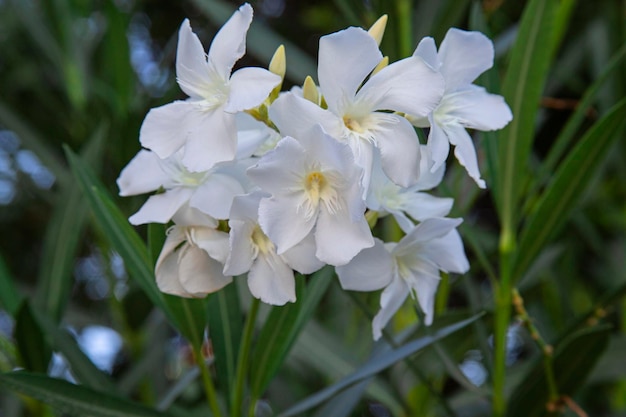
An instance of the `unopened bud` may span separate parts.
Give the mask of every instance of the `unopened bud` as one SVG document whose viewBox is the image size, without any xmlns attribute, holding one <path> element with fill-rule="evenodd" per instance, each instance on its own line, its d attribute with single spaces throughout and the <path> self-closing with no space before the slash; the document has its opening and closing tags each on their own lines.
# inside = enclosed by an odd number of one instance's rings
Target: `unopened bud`
<svg viewBox="0 0 626 417">
<path fill-rule="evenodd" d="M 307 76 L 303 84 L 302 91 L 304 98 L 314 103 L 319 105 L 319 92 L 315 83 L 311 76 Z"/>
<path fill-rule="evenodd" d="M 377 73 L 384 68 L 389 65 L 389 57 L 387 56 L 385 56 L 378 64 L 374 69 L 372 73 L 372 75 L 376 74 Z"/>
<path fill-rule="evenodd" d="M 388 15 L 383 15 L 371 26 L 368 32 L 375 40 L 379 46 L 382 40 L 388 19 Z"/>
<path fill-rule="evenodd" d="M 286 72 L 286 55 L 284 45 L 280 45 L 276 50 L 270 62 L 269 67 L 269 71 L 281 77 L 283 80 Z"/>
</svg>

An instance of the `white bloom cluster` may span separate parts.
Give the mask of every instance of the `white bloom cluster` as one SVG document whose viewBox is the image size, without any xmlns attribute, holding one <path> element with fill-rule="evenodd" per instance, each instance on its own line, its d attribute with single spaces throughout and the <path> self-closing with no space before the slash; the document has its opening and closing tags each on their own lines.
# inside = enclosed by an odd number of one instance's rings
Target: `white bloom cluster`
<svg viewBox="0 0 626 417">
<path fill-rule="evenodd" d="M 451 198 L 437 198 L 425 192 L 441 183 L 450 144 L 455 145 L 455 156 L 481 188 L 486 186 L 479 173 L 475 149 L 465 127 L 487 131 L 504 127 L 513 117 L 502 97 L 490 94 L 471 82 L 493 64 L 493 44 L 480 33 L 450 29 L 438 51 L 431 37 L 421 41 L 413 56 L 390 64 L 378 48 L 386 20 L 381 20 L 368 31 L 353 27 L 320 38 L 317 86 L 309 76 L 302 87 L 280 93 L 285 70 L 284 48 L 278 48 L 269 70 L 254 68 L 231 69 L 245 53 L 245 38 L 252 19 L 252 7 L 244 3 L 217 33 L 207 53 L 187 20 L 180 27 L 176 67 L 178 85 L 190 97 L 150 110 L 139 132 L 142 149 L 121 173 L 117 183 L 123 196 L 155 192 L 130 219 L 131 224 L 172 223 L 154 273 L 161 291 L 186 297 L 202 297 L 229 284 L 234 276 L 247 274 L 251 295 L 275 306 L 296 301 L 294 270 L 307 275 L 327 264 L 335 266 L 342 288 L 360 291 L 384 290 L 373 328 L 375 340 L 410 293 L 417 300 L 430 325 L 440 271 L 464 273 L 469 267 L 457 228 L 462 220 L 446 218 L 454 202 Z M 406 235 L 400 242 L 385 242 L 373 237 L 367 218 L 392 215 Z M 421 144 L 414 126 L 430 128 L 427 144 Z"/>
</svg>

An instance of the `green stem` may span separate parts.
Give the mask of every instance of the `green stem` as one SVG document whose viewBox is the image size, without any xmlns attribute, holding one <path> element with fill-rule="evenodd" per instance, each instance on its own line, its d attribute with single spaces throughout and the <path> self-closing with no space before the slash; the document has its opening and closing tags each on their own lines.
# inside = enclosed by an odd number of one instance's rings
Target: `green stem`
<svg viewBox="0 0 626 417">
<path fill-rule="evenodd" d="M 202 352 L 202 345 L 194 345 L 194 356 L 201 373 L 206 397 L 214 417 L 221 417 L 222 415 L 218 402 L 214 385 L 207 365 Z"/>
<path fill-rule="evenodd" d="M 398 24 L 398 50 L 399 56 L 403 58 L 412 55 L 414 44 L 413 46 L 412 12 L 412 0 L 396 0 L 396 8 Z"/>
<path fill-rule="evenodd" d="M 513 233 L 510 228 L 504 227 L 501 234 L 500 251 L 500 280 L 495 287 L 495 318 L 494 341 L 494 355 L 493 396 L 493 402 L 492 404 L 494 417 L 503 417 L 506 412 L 506 400 L 504 392 L 506 367 L 507 337 L 511 315 L 512 299 L 511 295 L 512 275 L 512 259 L 516 245 Z"/>
<path fill-rule="evenodd" d="M 248 314 L 245 325 L 242 338 L 242 344 L 239 351 L 235 381 L 235 385 L 232 391 L 231 402 L 231 417 L 241 417 L 244 387 L 248 367 L 251 345 L 252 336 L 257 315 L 260 303 L 259 299 L 253 298 Z M 249 406 L 254 408 L 254 403 Z"/>
</svg>

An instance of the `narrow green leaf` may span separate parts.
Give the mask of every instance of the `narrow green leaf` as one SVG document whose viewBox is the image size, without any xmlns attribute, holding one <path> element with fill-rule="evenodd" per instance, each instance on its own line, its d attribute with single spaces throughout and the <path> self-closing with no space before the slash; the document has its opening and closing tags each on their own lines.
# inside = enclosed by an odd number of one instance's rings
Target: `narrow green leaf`
<svg viewBox="0 0 626 417">
<path fill-rule="evenodd" d="M 61 319 L 71 290 L 76 251 L 84 228 L 87 214 L 87 206 L 75 180 L 71 179 L 67 185 L 62 187 L 61 194 L 48 225 L 44 241 L 43 252 L 35 299 L 35 305 L 48 313 L 57 321 Z M 85 147 L 81 157 L 92 167 L 100 167 L 101 150 L 107 130 L 102 124 L 94 133 Z"/>
<path fill-rule="evenodd" d="M 254 20 L 248 32 L 247 41 L 247 51 L 252 55 L 262 62 L 269 63 L 276 49 L 282 44 L 286 50 L 287 65 L 286 70 L 286 77 L 296 83 L 302 83 L 308 74 L 312 76 L 317 73 L 317 66 L 314 61 L 307 53 L 303 51 L 296 45 L 259 21 L 260 20 Z M 219 27 L 225 23 L 228 18 L 233 14 L 236 9 L 230 4 L 222 0 L 191 0 L 207 17 L 215 25 Z"/>
<path fill-rule="evenodd" d="M 210 336 L 213 348 L 218 381 L 221 388 L 228 389 L 233 386 L 235 375 L 236 364 L 243 327 L 241 306 L 237 288 L 237 286 L 233 283 L 214 294 L 209 297 L 208 306 L 208 317 Z"/>
<path fill-rule="evenodd" d="M 154 304 L 162 309 L 166 314 L 170 314 L 162 294 L 158 289 L 156 285 L 146 245 L 132 228 L 125 217 L 115 205 L 93 173 L 85 163 L 68 148 L 65 150 L 73 173 L 94 214 L 97 223 L 123 259 L 126 267 L 131 275 Z"/>
<path fill-rule="evenodd" d="M 555 351 L 553 366 L 557 387 L 561 395 L 573 395 L 578 389 L 582 388 L 587 377 L 606 348 L 611 331 L 610 325 L 591 328 L 587 328 L 573 334 L 559 345 Z M 544 364 L 540 356 L 524 379 L 520 382 L 512 394 L 508 409 L 507 417 L 541 416 L 546 414 L 546 405 L 548 401 L 548 392 Z"/>
<path fill-rule="evenodd" d="M 196 348 L 200 348 L 204 340 L 204 333 L 206 326 L 206 299 L 190 299 L 164 294 L 165 301 L 174 318 L 174 325 L 181 334 Z"/>
<path fill-rule="evenodd" d="M 548 187 L 541 197 L 534 211 L 530 213 L 528 220 L 521 234 L 518 255 L 515 262 L 514 277 L 519 278 L 528 268 L 552 236 L 565 222 L 587 188 L 590 181 L 610 150 L 612 143 L 620 138 L 620 130 L 623 126 L 626 109 L 626 98 L 619 103 L 590 129 L 562 163 Z"/>
<path fill-rule="evenodd" d="M 43 331 L 34 317 L 30 306 L 28 302 L 24 301 L 21 305 L 16 316 L 14 335 L 20 358 L 25 369 L 38 372 L 47 372 L 49 363 L 52 355 L 52 351 L 46 341 Z"/>
<path fill-rule="evenodd" d="M 268 317 L 259 336 L 252 359 L 251 380 L 251 390 L 254 398 L 258 398 L 263 392 L 280 367 L 293 344 L 312 314 L 329 285 L 334 275 L 334 270 L 330 267 L 326 267 L 308 278 L 308 284 L 304 285 L 304 277 L 297 275 L 298 296 L 298 302 L 279 307 L 274 307 Z"/>
<path fill-rule="evenodd" d="M 50 317 L 37 310 L 32 310 L 33 317 L 42 330 L 50 346 L 56 351 L 60 352 L 71 366 L 72 372 L 79 382 L 90 388 L 111 393 L 117 392 L 117 388 L 110 378 L 93 364 L 93 363 L 80 348 L 76 340 L 67 330 L 58 328 L 54 320 Z"/>
<path fill-rule="evenodd" d="M 0 307 L 13 317 L 15 317 L 22 301 L 22 296 L 15 287 L 10 271 L 4 261 L 4 259 L 0 254 Z"/>
<path fill-rule="evenodd" d="M 116 397 L 107 393 L 95 391 L 85 387 L 69 383 L 63 380 L 48 377 L 40 374 L 24 372 L 14 372 L 0 375 L 0 386 L 28 396 L 32 397 L 59 409 L 64 413 L 77 416 L 106 417 L 165 417 L 169 414 L 156 411 L 136 403 Z"/>
<path fill-rule="evenodd" d="M 518 206 L 521 189 L 528 177 L 527 168 L 535 127 L 535 120 L 545 79 L 547 75 L 553 53 L 552 43 L 546 40 L 552 39 L 554 20 L 558 2 L 553 0 L 531 0 L 527 5 L 523 14 L 515 44 L 511 52 L 511 57 L 503 84 L 502 92 L 513 113 L 513 119 L 509 125 L 500 132 L 499 173 L 500 178 L 498 195 L 501 201 L 498 205 L 504 233 L 513 234 L 517 226 Z"/>
<path fill-rule="evenodd" d="M 439 340 L 467 326 L 482 316 L 482 314 L 480 314 L 446 327 L 430 335 L 412 341 L 398 348 L 374 357 L 361 366 L 357 371 L 334 384 L 310 396 L 304 400 L 298 403 L 279 415 L 279 417 L 285 417 L 298 415 L 320 404 L 346 388 L 365 379 L 375 375 L 399 361 L 404 359 Z"/>
</svg>

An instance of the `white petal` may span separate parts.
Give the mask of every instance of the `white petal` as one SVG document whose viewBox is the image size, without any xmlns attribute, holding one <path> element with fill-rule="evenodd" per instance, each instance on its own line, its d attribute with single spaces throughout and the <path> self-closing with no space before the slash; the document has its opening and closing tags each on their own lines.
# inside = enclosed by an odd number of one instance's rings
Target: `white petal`
<svg viewBox="0 0 626 417">
<path fill-rule="evenodd" d="M 408 187 L 414 184 L 418 179 L 419 174 L 420 152 L 419 140 L 412 126 L 405 118 L 395 115 L 388 115 L 393 117 L 396 122 L 383 125 L 376 132 L 377 143 L 380 150 L 382 167 L 386 175 L 395 183 L 403 187 Z"/>
<path fill-rule="evenodd" d="M 281 81 L 281 77 L 262 68 L 255 68 L 249 67 L 247 68 L 242 68 L 233 73 L 230 82 L 230 92 L 228 101 L 225 107 L 225 111 L 232 113 L 249 109 L 259 106 L 268 97 L 270 93 Z"/>
<path fill-rule="evenodd" d="M 431 169 L 433 162 L 430 152 L 427 145 L 420 145 L 420 171 L 419 178 L 415 185 L 410 188 L 420 191 L 429 190 L 438 186 L 441 182 L 445 173 L 445 163 L 433 171 Z"/>
<path fill-rule="evenodd" d="M 244 189 L 238 181 L 227 175 L 214 173 L 207 178 L 206 181 L 197 188 L 190 200 L 190 206 L 196 208 L 209 215 L 217 219 L 228 219 L 232 202 L 234 197 L 245 193 Z"/>
<path fill-rule="evenodd" d="M 150 223 L 167 223 L 174 215 L 191 197 L 193 190 L 185 188 L 176 188 L 167 191 L 161 194 L 151 196 L 137 212 L 129 218 L 129 222 L 134 225 Z"/>
<path fill-rule="evenodd" d="M 183 289 L 178 278 L 178 255 L 176 249 L 181 243 L 185 241 L 185 236 L 180 227 L 172 227 L 167 231 L 167 236 L 162 249 L 156 263 L 155 269 L 155 273 L 157 285 L 162 292 L 187 297 L 191 296 Z"/>
<path fill-rule="evenodd" d="M 212 228 L 202 227 L 193 228 L 192 235 L 193 243 L 210 255 L 211 258 L 221 263 L 225 262 L 229 253 L 229 235 L 226 233 Z"/>
<path fill-rule="evenodd" d="M 254 249 L 252 243 L 252 233 L 255 226 L 254 223 L 230 219 L 229 222 L 230 229 L 229 240 L 230 251 L 225 263 L 224 270 L 224 274 L 234 276 L 243 274 L 249 271 L 252 265 L 254 258 Z"/>
<path fill-rule="evenodd" d="M 351 261 L 360 251 L 374 245 L 374 240 L 366 220 L 362 215 L 360 221 L 353 221 L 346 205 L 331 213 L 322 205 L 316 227 L 315 236 L 317 249 L 316 254 L 318 259 L 330 265 L 337 266 L 344 265 Z"/>
<path fill-rule="evenodd" d="M 316 247 L 315 238 L 313 233 L 309 233 L 303 240 L 288 250 L 284 252 L 281 256 L 291 268 L 303 274 L 310 274 L 318 270 L 324 266 L 323 262 L 317 259 L 315 255 L 316 251 Z"/>
<path fill-rule="evenodd" d="M 383 242 L 375 238 L 375 243 L 373 247 L 365 249 L 360 252 L 347 264 L 336 268 L 336 272 L 343 290 L 366 291 L 374 291 L 383 288 L 391 283 L 393 276 L 394 264 L 391 256 L 384 246 Z"/>
<path fill-rule="evenodd" d="M 261 198 L 270 197 L 267 194 L 257 191 L 246 195 L 236 196 L 233 201 L 229 218 L 232 220 L 239 220 L 255 224 L 258 222 L 258 210 Z"/>
<path fill-rule="evenodd" d="M 444 108 L 449 109 L 449 116 L 456 120 L 463 126 L 479 130 L 486 131 L 501 129 L 509 123 L 512 119 L 512 112 L 502 96 L 487 93 L 485 89 L 477 86 L 472 85 L 443 98 L 446 104 Z"/>
<path fill-rule="evenodd" d="M 259 223 L 264 232 L 276 246 L 277 254 L 282 254 L 303 240 L 312 230 L 318 216 L 311 216 L 308 220 L 300 208 L 299 210 L 300 200 L 301 199 L 287 196 L 280 196 L 278 197 L 268 198 L 261 200 L 259 208 Z"/>
<path fill-rule="evenodd" d="M 439 170 L 445 163 L 449 153 L 450 144 L 447 134 L 441 126 L 434 122 L 431 115 L 429 118 L 431 125 L 428 139 L 427 146 L 432 162 L 431 172 L 434 173 Z"/>
<path fill-rule="evenodd" d="M 236 159 L 243 159 L 251 157 L 256 152 L 258 148 L 273 137 L 275 132 L 276 136 L 278 134 L 263 123 L 255 119 L 250 115 L 244 112 L 240 112 L 235 115 L 237 130 L 237 148 Z"/>
<path fill-rule="evenodd" d="M 406 205 L 403 206 L 403 210 L 413 218 L 418 221 L 423 221 L 429 218 L 438 217 L 445 217 L 450 211 L 454 202 L 454 198 L 446 198 L 436 197 L 426 193 L 416 192 L 411 195 Z"/>
<path fill-rule="evenodd" d="M 172 221 L 178 226 L 202 226 L 212 228 L 217 228 L 218 224 L 218 221 L 212 217 L 194 208 L 189 207 L 189 204 L 184 204 L 172 217 Z"/>
<path fill-rule="evenodd" d="M 161 187 L 169 188 L 171 185 L 170 177 L 161 169 L 160 158 L 153 152 L 141 149 L 122 171 L 117 180 L 117 184 L 120 190 L 120 196 L 127 196 L 141 194 L 154 191 Z"/>
<path fill-rule="evenodd" d="M 265 191 L 274 194 L 280 194 L 284 193 L 288 190 L 302 188 L 303 179 L 305 174 L 306 164 L 307 158 L 306 151 L 298 141 L 290 137 L 284 137 L 277 145 L 275 149 L 267 153 L 260 159 L 256 165 L 250 168 L 247 172 L 249 177 L 259 186 Z"/>
<path fill-rule="evenodd" d="M 419 43 L 415 51 L 414 50 L 413 56 L 417 56 L 423 59 L 425 63 L 435 70 L 439 70 L 440 64 L 438 57 L 437 50 L 434 39 L 431 37 L 424 37 Z"/>
<path fill-rule="evenodd" d="M 433 240 L 423 247 L 423 252 L 424 256 L 436 264 L 438 268 L 445 272 L 464 273 L 469 270 L 469 262 L 465 254 L 463 244 L 458 231 L 454 229 L 444 236 Z"/>
<path fill-rule="evenodd" d="M 396 275 L 388 287 L 387 286 L 381 295 L 380 304 L 381 308 L 374 318 L 372 324 L 373 334 L 374 340 L 378 340 L 382 335 L 382 330 L 393 316 L 403 304 L 409 293 L 409 289 L 404 280 Z"/>
<path fill-rule="evenodd" d="M 251 293 L 255 297 L 266 303 L 274 305 L 283 305 L 288 302 L 296 302 L 295 286 L 295 282 L 292 269 L 288 267 L 280 257 L 272 253 L 269 253 L 264 255 L 260 255 L 254 263 L 248 275 L 248 285 Z"/>
<path fill-rule="evenodd" d="M 409 114 L 414 117 L 424 117 L 435 108 L 442 98 L 444 90 L 444 79 L 441 75 L 425 64 L 423 60 L 417 57 L 409 57 L 387 66 L 370 78 L 357 94 L 356 100 L 371 103 L 372 108 L 376 110 L 393 110 Z"/>
<path fill-rule="evenodd" d="M 415 226 L 415 224 L 404 212 L 396 210 L 388 210 L 390 214 L 392 214 L 398 225 L 405 233 L 409 233 Z"/>
<path fill-rule="evenodd" d="M 422 244 L 426 244 L 434 239 L 440 238 L 446 235 L 462 223 L 462 219 L 440 218 L 432 218 L 425 220 L 419 224 L 396 245 L 392 252 L 393 256 L 400 256 L 413 255 L 415 251 L 415 247 Z"/>
<path fill-rule="evenodd" d="M 343 122 L 341 118 L 330 112 L 307 100 L 292 93 L 287 93 L 281 95 L 271 106 L 269 112 L 270 118 L 279 129 L 282 135 L 297 138 L 304 136 L 314 126 L 319 123 L 329 135 L 336 137 L 340 137 L 342 130 Z"/>
<path fill-rule="evenodd" d="M 211 83 L 205 50 L 196 34 L 192 30 L 188 19 L 185 19 L 180 28 L 177 48 L 176 67 L 177 80 L 182 90 L 191 97 L 198 98 L 202 98 L 202 93 Z"/>
<path fill-rule="evenodd" d="M 319 43 L 318 75 L 320 87 L 330 110 L 338 114 L 338 110 L 343 104 L 344 97 L 348 99 L 354 97 L 358 88 L 366 77 L 383 58 L 374 39 L 364 30 L 360 28 L 353 27 L 322 37 Z"/>
<path fill-rule="evenodd" d="M 179 149 L 185 144 L 189 129 L 187 125 L 186 120 L 188 113 L 194 111 L 194 105 L 188 101 L 176 101 L 160 107 L 151 109 L 144 119 L 140 131 L 140 141 L 142 146 L 151 150 L 157 154 L 162 159 L 167 158 Z"/>
<path fill-rule="evenodd" d="M 223 266 L 221 263 L 213 259 L 202 249 L 193 245 L 189 245 L 186 249 L 181 249 L 182 253 L 179 260 L 179 275 L 181 284 L 188 293 L 195 297 L 201 297 L 219 290 L 232 281 L 232 277 L 225 277 L 222 272 Z"/>
<path fill-rule="evenodd" d="M 410 283 L 411 287 L 414 291 L 421 309 L 425 315 L 425 319 L 424 321 L 426 325 L 431 325 L 433 320 L 435 299 L 436 291 L 440 281 L 439 273 L 435 267 L 427 273 L 423 271 L 418 275 L 414 276 Z"/>
<path fill-rule="evenodd" d="M 478 76 L 488 69 L 492 67 L 494 58 L 494 52 L 493 43 L 483 33 L 465 31 L 454 28 L 450 28 L 440 46 L 438 57 L 441 64 L 441 71 L 444 76 L 446 83 L 446 92 L 453 91 L 459 88 L 472 83 Z"/>
<path fill-rule="evenodd" d="M 233 160 L 236 154 L 237 144 L 237 137 L 235 121 L 235 115 L 223 112 L 221 107 L 212 111 L 204 112 L 197 110 L 188 114 L 189 126 L 188 139 L 184 150 L 183 163 L 190 171 L 195 172 L 205 171 L 213 167 L 216 163 Z"/>
<path fill-rule="evenodd" d="M 476 183 L 481 188 L 486 188 L 486 184 L 484 180 L 481 179 L 477 158 L 476 151 L 471 137 L 464 127 L 454 124 L 455 125 L 446 126 L 447 133 L 451 144 L 455 146 L 454 153 L 456 158 L 461 165 L 465 167 L 469 175 Z"/>
<path fill-rule="evenodd" d="M 238 60 L 245 54 L 246 46 L 245 42 L 248 29 L 252 21 L 253 13 L 252 7 L 246 3 L 239 8 L 223 26 L 214 37 L 208 53 L 208 59 L 211 66 L 220 75 L 223 80 L 228 80 L 234 64 Z"/>
</svg>

